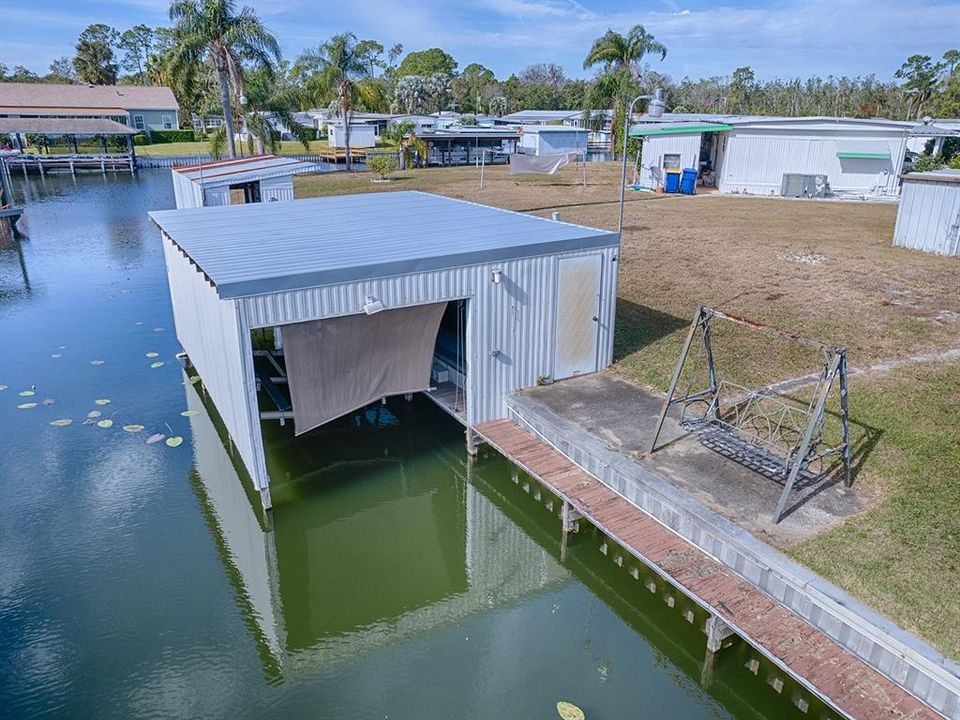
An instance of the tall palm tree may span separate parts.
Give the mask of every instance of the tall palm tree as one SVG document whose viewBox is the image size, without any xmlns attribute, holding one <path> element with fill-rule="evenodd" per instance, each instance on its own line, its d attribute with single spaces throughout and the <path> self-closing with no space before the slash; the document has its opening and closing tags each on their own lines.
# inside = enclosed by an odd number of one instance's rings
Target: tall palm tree
<svg viewBox="0 0 960 720">
<path fill-rule="evenodd" d="M 204 60 L 216 70 L 220 88 L 220 98 L 223 111 L 226 139 L 230 158 L 237 157 L 236 149 L 232 94 L 239 93 L 243 83 L 243 62 L 269 70 L 275 61 L 279 62 L 280 52 L 277 40 L 262 24 L 251 8 L 245 6 L 238 11 L 234 0 L 172 0 L 169 15 L 176 24 L 177 41 L 169 59 L 172 73 L 188 72 Z"/>
<path fill-rule="evenodd" d="M 350 137 L 350 119 L 352 107 L 362 104 L 370 108 L 378 106 L 382 101 L 379 85 L 371 81 L 369 69 L 362 55 L 357 52 L 358 40 L 353 33 L 347 32 L 334 36 L 314 50 L 305 51 L 296 62 L 296 72 L 304 77 L 307 96 L 319 105 L 333 99 L 344 128 L 345 164 L 347 170 L 351 170 Z"/>
<path fill-rule="evenodd" d="M 626 106 L 637 87 L 637 82 L 641 76 L 643 58 L 648 55 L 659 55 L 662 61 L 668 50 L 640 25 L 634 25 L 625 36 L 610 29 L 594 42 L 583 63 L 584 70 L 602 64 L 603 72 L 590 88 L 584 110 L 586 120 L 594 110 L 613 105 L 613 119 L 611 129 L 611 149 L 615 154 L 622 141 L 618 136 L 623 125 Z"/>
</svg>

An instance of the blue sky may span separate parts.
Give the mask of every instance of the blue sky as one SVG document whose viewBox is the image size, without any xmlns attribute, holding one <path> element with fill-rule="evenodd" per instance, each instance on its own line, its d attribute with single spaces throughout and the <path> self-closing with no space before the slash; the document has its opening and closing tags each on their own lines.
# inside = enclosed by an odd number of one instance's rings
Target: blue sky
<svg viewBox="0 0 960 720">
<path fill-rule="evenodd" d="M 376 39 L 387 45 L 401 41 L 406 51 L 438 46 L 452 53 L 462 67 L 476 61 L 493 69 L 500 78 L 536 62 L 557 62 L 573 77 L 589 77 L 581 62 L 593 39 L 610 27 L 622 31 L 640 22 L 669 48 L 666 62 L 652 61 L 652 67 L 675 77 L 725 75 L 740 65 L 751 65 L 760 78 L 871 74 L 887 80 L 909 54 L 920 53 L 939 57 L 947 48 L 960 46 L 960 0 L 712 0 L 310 0 L 247 0 L 281 42 L 285 55 L 291 57 L 336 32 L 350 29 L 360 37 Z M 0 0 L 4 29 L 0 50 L 0 61 L 11 67 L 18 63 L 43 74 L 52 59 L 71 53 L 78 34 L 88 23 L 103 22 L 122 29 L 138 23 L 165 25 L 168 0 Z"/>
</svg>

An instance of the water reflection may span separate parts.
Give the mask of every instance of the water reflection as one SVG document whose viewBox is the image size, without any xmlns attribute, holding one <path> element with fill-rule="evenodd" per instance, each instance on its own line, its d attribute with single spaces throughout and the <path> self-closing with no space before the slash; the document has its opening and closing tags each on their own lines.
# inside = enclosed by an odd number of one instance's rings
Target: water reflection
<svg viewBox="0 0 960 720">
<path fill-rule="evenodd" d="M 12 230 L 4 231 L 4 223 L 0 222 L 0 303 L 11 303 L 29 296 L 32 291 L 29 275 L 22 245 L 24 238 L 21 234 Z"/>
</svg>

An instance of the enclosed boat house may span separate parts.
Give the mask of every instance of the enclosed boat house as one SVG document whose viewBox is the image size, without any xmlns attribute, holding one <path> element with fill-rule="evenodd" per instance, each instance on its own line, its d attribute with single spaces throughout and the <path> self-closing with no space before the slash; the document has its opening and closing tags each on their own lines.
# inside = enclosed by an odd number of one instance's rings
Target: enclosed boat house
<svg viewBox="0 0 960 720">
<path fill-rule="evenodd" d="M 468 447 L 472 447 L 475 425 L 506 416 L 505 396 L 518 389 L 599 370 L 611 363 L 619 246 L 619 234 L 417 192 L 394 192 L 309 199 L 283 203 L 157 211 L 149 214 L 161 230 L 178 339 L 201 379 L 267 508 L 271 499 L 260 424 L 264 420 L 292 421 L 298 435 L 385 397 L 423 391 L 467 428 Z"/>
<path fill-rule="evenodd" d="M 293 175 L 321 171 L 318 165 L 293 158 L 263 154 L 240 158 L 176 167 L 171 170 L 177 209 L 293 200 Z"/>
</svg>

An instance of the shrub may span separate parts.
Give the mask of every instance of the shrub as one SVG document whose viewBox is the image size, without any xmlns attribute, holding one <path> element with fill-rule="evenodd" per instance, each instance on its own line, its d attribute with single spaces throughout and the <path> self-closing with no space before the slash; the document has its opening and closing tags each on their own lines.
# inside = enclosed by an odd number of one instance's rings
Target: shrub
<svg viewBox="0 0 960 720">
<path fill-rule="evenodd" d="M 921 155 L 915 159 L 911 171 L 914 172 L 922 172 L 941 169 L 946 166 L 941 155 Z"/>
<path fill-rule="evenodd" d="M 140 132 L 133 136 L 133 142 L 135 146 L 141 146 L 150 144 L 150 140 L 145 133 Z"/>
<path fill-rule="evenodd" d="M 151 130 L 149 133 L 149 142 L 157 144 L 164 143 L 187 142 L 193 142 L 195 139 L 195 132 L 191 129 L 182 129 L 180 130 Z"/>
<path fill-rule="evenodd" d="M 368 158 L 367 164 L 370 169 L 378 174 L 380 179 L 386 179 L 386 176 L 397 169 L 397 163 L 396 158 L 391 155 L 384 154 L 382 155 L 376 155 Z"/>
</svg>

